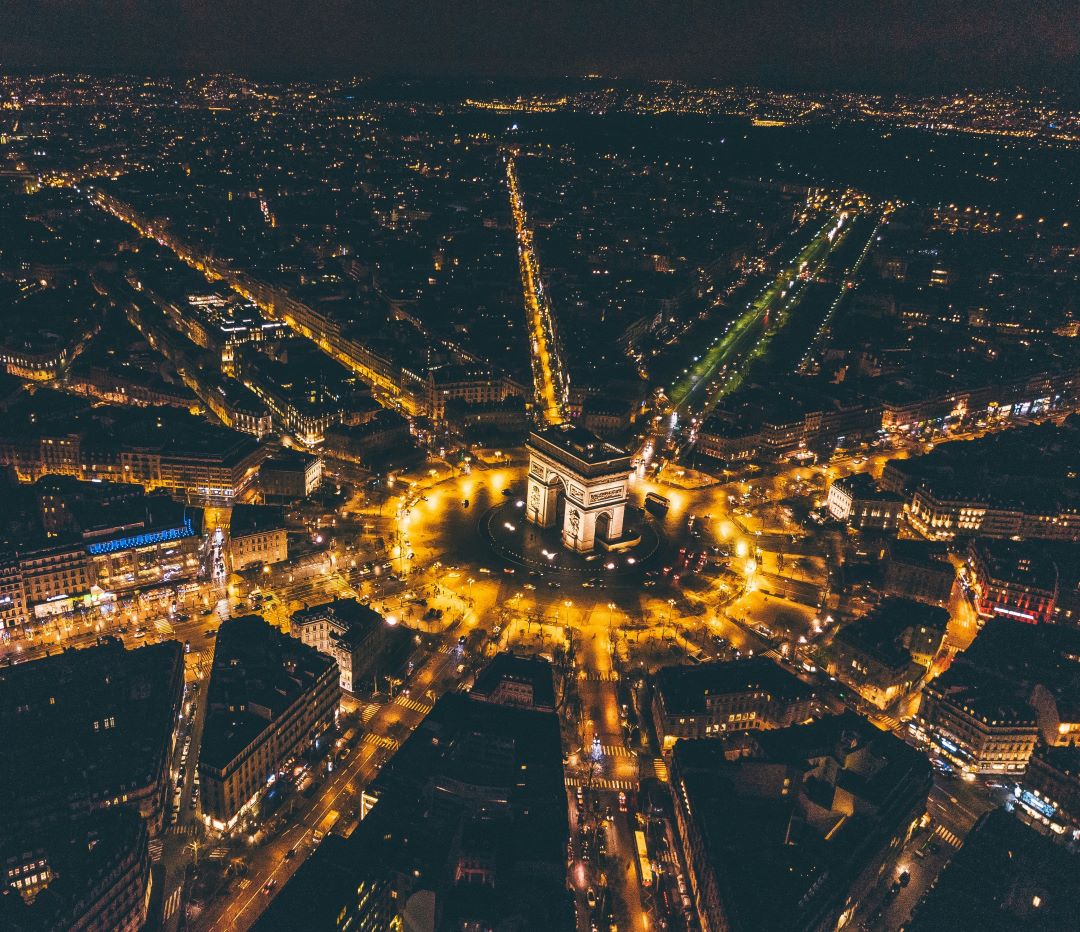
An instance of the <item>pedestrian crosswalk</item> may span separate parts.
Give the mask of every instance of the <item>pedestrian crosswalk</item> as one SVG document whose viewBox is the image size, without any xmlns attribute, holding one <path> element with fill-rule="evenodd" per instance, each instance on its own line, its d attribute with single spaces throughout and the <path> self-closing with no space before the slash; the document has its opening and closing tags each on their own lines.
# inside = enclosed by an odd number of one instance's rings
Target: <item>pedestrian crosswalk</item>
<svg viewBox="0 0 1080 932">
<path fill-rule="evenodd" d="M 366 725 L 376 715 L 380 708 L 379 703 L 367 703 L 364 707 L 361 713 L 361 722 Z"/>
<path fill-rule="evenodd" d="M 953 832 L 944 826 L 938 824 L 933 832 L 933 836 L 941 839 L 948 844 L 956 848 L 960 848 L 963 844 L 963 840 Z"/>
<path fill-rule="evenodd" d="M 634 756 L 628 749 L 621 745 L 600 745 L 601 752 L 606 756 L 615 757 L 622 757 L 629 758 Z"/>
<path fill-rule="evenodd" d="M 567 775 L 565 782 L 568 787 L 574 788 L 578 786 L 589 787 L 596 790 L 607 790 L 611 791 L 620 790 L 636 791 L 638 785 L 634 780 L 620 779 L 596 778 L 591 780 Z"/>
<path fill-rule="evenodd" d="M 160 839 L 154 839 L 149 842 L 149 854 L 152 861 L 157 862 L 161 860 L 165 843 Z"/>
<path fill-rule="evenodd" d="M 369 732 L 364 735 L 361 743 L 370 744 L 389 750 L 396 750 L 400 743 L 389 737 Z"/>
<path fill-rule="evenodd" d="M 208 856 L 210 860 L 224 860 L 228 854 L 228 849 L 223 846 L 213 848 Z"/>
<path fill-rule="evenodd" d="M 193 824 L 186 824 L 182 825 L 178 824 L 176 825 L 169 826 L 168 830 L 169 834 L 178 835 L 185 835 L 192 834 L 195 828 Z"/>
<path fill-rule="evenodd" d="M 182 887 L 176 887 L 165 901 L 163 917 L 166 921 L 179 909 L 182 891 Z"/>
<path fill-rule="evenodd" d="M 600 672 L 601 671 L 587 671 L 583 670 L 579 675 L 580 680 L 595 682 L 614 682 L 618 681 L 619 677 L 618 673 L 612 670 Z"/>
<path fill-rule="evenodd" d="M 399 696 L 395 702 L 411 710 L 425 715 L 430 712 L 433 706 L 410 697 L 403 696 Z"/>
<path fill-rule="evenodd" d="M 251 880 L 247 877 L 243 877 L 236 881 L 237 888 L 242 890 L 245 889 L 251 885 Z"/>
<path fill-rule="evenodd" d="M 669 780 L 669 769 L 666 763 L 662 757 L 655 757 L 651 763 L 651 768 L 655 777 L 659 780 L 666 782 Z"/>
</svg>

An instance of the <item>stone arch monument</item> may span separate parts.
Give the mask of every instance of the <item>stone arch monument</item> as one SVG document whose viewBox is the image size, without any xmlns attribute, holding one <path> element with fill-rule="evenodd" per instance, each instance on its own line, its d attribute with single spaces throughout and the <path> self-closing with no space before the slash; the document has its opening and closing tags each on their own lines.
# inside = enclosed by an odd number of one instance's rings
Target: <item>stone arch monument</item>
<svg viewBox="0 0 1080 932">
<path fill-rule="evenodd" d="M 557 520 L 561 496 L 566 496 L 562 527 L 562 542 L 565 547 L 580 552 L 590 552 L 595 546 L 617 542 L 622 536 L 631 465 L 629 453 L 601 439 L 586 429 L 570 424 L 561 424 L 532 432 L 527 443 L 529 462 L 526 516 L 529 521 L 543 527 L 552 527 Z M 596 534 L 600 519 L 600 537 Z"/>
</svg>

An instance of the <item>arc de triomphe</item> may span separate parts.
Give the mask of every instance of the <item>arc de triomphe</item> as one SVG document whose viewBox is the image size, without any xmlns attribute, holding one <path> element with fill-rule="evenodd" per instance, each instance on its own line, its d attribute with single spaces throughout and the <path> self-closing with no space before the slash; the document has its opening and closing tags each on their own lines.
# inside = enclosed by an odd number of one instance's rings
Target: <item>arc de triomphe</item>
<svg viewBox="0 0 1080 932">
<path fill-rule="evenodd" d="M 571 424 L 561 424 L 532 432 L 527 443 L 529 462 L 526 516 L 529 521 L 543 527 L 553 527 L 558 517 L 561 496 L 565 498 L 561 540 L 565 547 L 580 552 L 592 551 L 597 543 L 617 541 L 622 537 L 625 507 L 628 499 L 628 485 L 631 472 L 631 456 L 625 451 L 604 441 L 588 430 Z"/>
</svg>

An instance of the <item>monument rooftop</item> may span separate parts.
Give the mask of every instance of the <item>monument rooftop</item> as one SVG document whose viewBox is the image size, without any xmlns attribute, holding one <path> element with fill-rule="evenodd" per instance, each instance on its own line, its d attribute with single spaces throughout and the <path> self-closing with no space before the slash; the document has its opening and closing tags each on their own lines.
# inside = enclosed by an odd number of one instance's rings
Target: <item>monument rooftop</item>
<svg viewBox="0 0 1080 932">
<path fill-rule="evenodd" d="M 586 467 L 587 474 L 593 473 L 587 468 L 601 466 L 610 469 L 630 469 L 630 453 L 602 439 L 592 432 L 580 426 L 564 423 L 543 428 L 530 434 L 530 443 L 543 452 L 554 455 L 562 461 L 569 457 Z"/>
</svg>

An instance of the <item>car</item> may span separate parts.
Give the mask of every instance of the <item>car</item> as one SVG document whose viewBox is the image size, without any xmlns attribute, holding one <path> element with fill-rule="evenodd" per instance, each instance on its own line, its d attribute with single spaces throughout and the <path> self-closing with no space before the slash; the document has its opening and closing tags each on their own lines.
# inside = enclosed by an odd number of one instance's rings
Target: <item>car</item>
<svg viewBox="0 0 1080 932">
<path fill-rule="evenodd" d="M 512 575 L 515 573 L 515 569 L 510 567 L 503 567 L 503 573 L 507 575 Z"/>
<path fill-rule="evenodd" d="M 560 582 L 552 580 L 547 583 L 549 589 L 556 589 L 560 588 Z"/>
<path fill-rule="evenodd" d="M 266 882 L 262 889 L 262 893 L 265 895 L 269 895 L 275 888 L 277 884 L 277 880 L 272 878 Z"/>
<path fill-rule="evenodd" d="M 620 812 L 627 812 L 627 797 L 625 791 L 620 791 L 618 795 L 618 806 Z"/>
<path fill-rule="evenodd" d="M 907 887 L 910 882 L 910 875 L 909 871 L 905 870 L 898 875 L 898 881 L 902 887 Z"/>
<path fill-rule="evenodd" d="M 286 860 L 290 860 L 294 858 L 298 850 L 294 847 L 291 848 L 285 853 L 284 858 Z"/>
<path fill-rule="evenodd" d="M 589 887 L 586 894 L 586 900 L 589 907 L 591 909 L 595 908 L 597 904 L 597 898 L 593 888 Z"/>
<path fill-rule="evenodd" d="M 212 608 L 207 608 L 201 611 L 200 614 L 202 617 L 206 617 L 214 613 L 215 608 L 211 607 Z M 253 604 L 257 604 L 254 601 L 253 599 Z"/>
<path fill-rule="evenodd" d="M 531 591 L 536 590 L 536 585 L 530 582 L 526 582 L 524 585 L 524 588 Z"/>
</svg>

